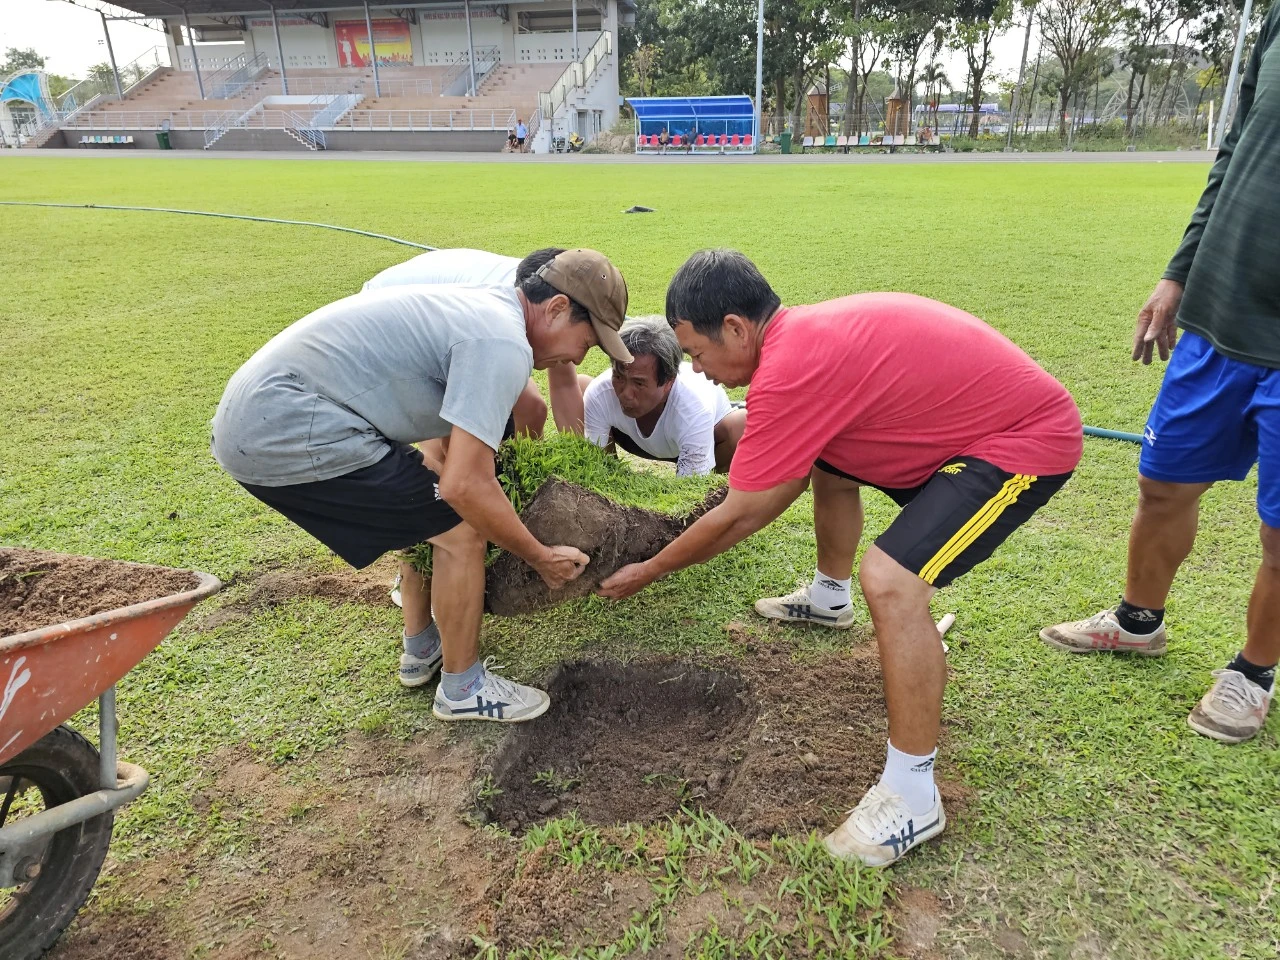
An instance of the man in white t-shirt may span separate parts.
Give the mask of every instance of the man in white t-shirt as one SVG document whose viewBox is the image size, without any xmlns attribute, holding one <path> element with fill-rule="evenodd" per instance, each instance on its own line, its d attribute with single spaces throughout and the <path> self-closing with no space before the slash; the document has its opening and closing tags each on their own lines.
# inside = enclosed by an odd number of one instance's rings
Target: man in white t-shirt
<svg viewBox="0 0 1280 960">
<path fill-rule="evenodd" d="M 619 447 L 639 457 L 676 463 L 676 474 L 683 476 L 726 472 L 746 424 L 746 409 L 734 408 L 724 390 L 683 362 L 680 345 L 670 325 L 661 317 L 646 317 L 626 321 L 619 334 L 634 359 L 630 364 L 614 363 L 612 369 L 585 383 L 584 396 L 586 437 L 601 447 Z"/>
<path fill-rule="evenodd" d="M 546 248 L 535 251 L 522 260 L 479 250 L 458 248 L 431 251 L 384 270 L 363 285 L 364 292 L 392 286 L 455 284 L 514 287 L 564 250 L 558 248 Z M 558 429 L 563 432 L 583 433 L 583 401 L 575 364 L 563 362 L 547 369 L 551 408 Z M 541 438 L 546 421 L 547 406 L 535 381 L 530 378 L 513 411 L 516 431 Z"/>
</svg>

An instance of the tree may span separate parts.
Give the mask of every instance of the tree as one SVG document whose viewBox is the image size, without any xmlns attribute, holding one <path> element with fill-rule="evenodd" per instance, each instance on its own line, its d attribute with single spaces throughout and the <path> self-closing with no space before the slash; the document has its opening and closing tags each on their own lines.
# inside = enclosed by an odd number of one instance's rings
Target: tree
<svg viewBox="0 0 1280 960">
<path fill-rule="evenodd" d="M 8 47 L 5 52 L 5 60 L 3 66 L 0 66 L 0 74 L 6 75 L 22 70 L 38 70 L 44 68 L 47 58 L 38 54 L 34 48 L 24 48 Z"/>
<path fill-rule="evenodd" d="M 951 83 L 941 64 L 934 62 L 926 65 L 921 72 L 920 80 L 925 86 L 925 101 L 933 116 L 932 126 L 936 131 L 937 125 L 938 105 L 942 88 L 951 89 Z"/>
<path fill-rule="evenodd" d="M 1171 25 L 1178 21 L 1180 33 L 1182 26 L 1182 8 L 1185 0 L 1138 0 L 1123 8 L 1120 21 L 1124 42 L 1120 55 L 1121 64 L 1130 70 L 1126 96 L 1126 113 L 1125 124 L 1126 134 L 1131 134 L 1139 108 L 1148 91 L 1147 84 L 1153 67 L 1166 53 L 1163 42 Z"/>
<path fill-rule="evenodd" d="M 928 49 L 927 61 L 934 60 L 946 42 L 946 28 L 955 7 L 954 0 L 897 0 L 886 23 L 886 49 L 890 57 L 896 64 L 896 78 L 900 89 L 907 97 L 910 108 L 920 56 Z"/>
<path fill-rule="evenodd" d="M 1062 72 L 1057 92 L 1059 103 L 1060 136 L 1066 137 L 1068 109 L 1093 76 L 1097 66 L 1099 50 L 1111 36 L 1119 21 L 1122 8 L 1112 0 L 1049 0 L 1040 8 L 1041 36 L 1057 58 Z"/>
<path fill-rule="evenodd" d="M 956 0 L 953 46 L 964 51 L 971 80 L 971 118 L 969 136 L 974 138 L 978 136 L 983 81 L 991 64 L 993 42 L 1008 29 L 1013 17 L 1013 0 Z"/>
</svg>

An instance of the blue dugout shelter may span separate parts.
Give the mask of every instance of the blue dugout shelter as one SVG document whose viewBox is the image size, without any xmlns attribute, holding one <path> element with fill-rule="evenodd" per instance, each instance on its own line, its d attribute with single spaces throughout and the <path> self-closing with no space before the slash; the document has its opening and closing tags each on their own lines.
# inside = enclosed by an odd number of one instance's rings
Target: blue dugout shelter
<svg viewBox="0 0 1280 960">
<path fill-rule="evenodd" d="M 679 137 L 681 145 L 687 145 L 698 137 L 715 138 L 714 149 L 720 150 L 727 146 L 731 149 L 754 152 L 758 141 L 758 131 L 753 100 L 745 95 L 699 97 L 634 97 L 626 100 L 636 114 L 637 151 L 641 150 L 646 141 L 654 141 L 666 130 L 672 139 Z"/>
</svg>

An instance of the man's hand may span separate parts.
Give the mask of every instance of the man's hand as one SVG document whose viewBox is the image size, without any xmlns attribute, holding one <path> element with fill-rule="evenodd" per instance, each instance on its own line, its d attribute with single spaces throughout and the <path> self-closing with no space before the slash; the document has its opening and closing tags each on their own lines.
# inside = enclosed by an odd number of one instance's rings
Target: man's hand
<svg viewBox="0 0 1280 960">
<path fill-rule="evenodd" d="M 538 562 L 532 564 L 550 589 L 558 589 L 576 578 L 585 570 L 590 558 L 586 554 L 574 547 L 561 545 L 548 547 L 546 555 Z"/>
<path fill-rule="evenodd" d="M 1176 317 L 1185 286 L 1175 280 L 1161 279 L 1139 314 L 1133 342 L 1132 359 L 1149 366 L 1153 358 L 1153 347 L 1158 347 L 1161 360 L 1167 361 L 1177 341 Z"/>
<path fill-rule="evenodd" d="M 649 570 L 645 563 L 635 563 L 621 568 L 600 584 L 596 592 L 600 596 L 615 600 L 624 599 L 635 594 L 657 579 Z"/>
</svg>

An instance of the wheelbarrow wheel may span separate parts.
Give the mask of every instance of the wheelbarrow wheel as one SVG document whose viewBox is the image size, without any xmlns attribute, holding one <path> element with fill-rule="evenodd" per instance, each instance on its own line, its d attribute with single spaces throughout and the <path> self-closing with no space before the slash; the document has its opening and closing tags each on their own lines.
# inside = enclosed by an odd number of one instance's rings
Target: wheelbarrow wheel
<svg viewBox="0 0 1280 960">
<path fill-rule="evenodd" d="M 0 888 L 0 960 L 32 960 L 41 956 L 71 923 L 95 884 L 110 843 L 114 816 L 109 812 L 58 832 L 46 842 L 44 850 L 31 859 L 38 865 L 38 875 L 14 888 Z M 0 768 L 0 824 L 77 799 L 100 788 L 99 752 L 83 736 L 69 727 L 61 725 Z"/>
</svg>

